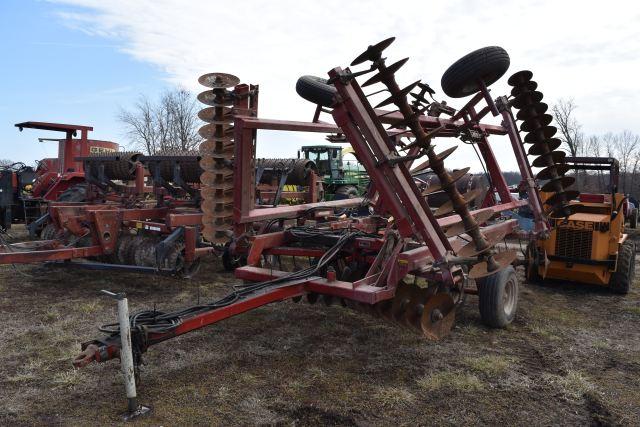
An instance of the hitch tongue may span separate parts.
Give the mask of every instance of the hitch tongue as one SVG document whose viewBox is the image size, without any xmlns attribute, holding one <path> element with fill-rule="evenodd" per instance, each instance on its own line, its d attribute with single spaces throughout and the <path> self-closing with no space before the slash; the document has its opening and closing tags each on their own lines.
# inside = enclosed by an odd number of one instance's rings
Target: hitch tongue
<svg viewBox="0 0 640 427">
<path fill-rule="evenodd" d="M 97 345 L 93 344 L 89 344 L 79 355 L 74 358 L 72 363 L 74 368 L 78 369 L 86 366 L 92 362 L 97 360 L 96 354 L 99 354 L 99 349 Z"/>
</svg>

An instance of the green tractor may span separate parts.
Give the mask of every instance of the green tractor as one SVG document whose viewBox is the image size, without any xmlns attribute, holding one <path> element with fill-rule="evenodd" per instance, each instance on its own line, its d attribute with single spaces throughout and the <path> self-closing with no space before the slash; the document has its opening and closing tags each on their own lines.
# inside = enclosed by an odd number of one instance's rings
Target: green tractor
<svg viewBox="0 0 640 427">
<path fill-rule="evenodd" d="M 305 146 L 301 147 L 301 152 L 305 159 L 313 160 L 317 168 L 318 173 L 322 180 L 325 200 L 333 200 L 357 197 L 362 195 L 365 191 L 369 180 L 368 176 L 362 165 L 355 160 L 344 160 L 344 155 L 350 152 L 351 149 L 333 145 L 316 145 L 314 146 Z M 300 151 L 297 156 L 300 157 Z"/>
</svg>

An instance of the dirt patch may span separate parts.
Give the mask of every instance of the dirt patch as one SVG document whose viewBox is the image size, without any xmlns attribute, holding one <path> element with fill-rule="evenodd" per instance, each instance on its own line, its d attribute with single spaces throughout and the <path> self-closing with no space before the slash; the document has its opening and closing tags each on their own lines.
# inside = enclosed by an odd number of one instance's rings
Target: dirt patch
<svg viewBox="0 0 640 427">
<path fill-rule="evenodd" d="M 283 302 L 265 307 L 153 347 L 145 354 L 140 391 L 141 401 L 154 407 L 152 415 L 135 423 L 143 425 L 239 424 L 300 425 L 530 424 L 538 425 L 561 424 L 640 425 L 640 286 L 638 282 L 628 296 L 618 296 L 594 287 L 566 284 L 535 286 L 524 283 L 517 318 L 507 330 L 491 330 L 481 325 L 475 297 L 470 297 L 458 316 L 452 335 L 437 343 L 429 342 L 411 332 L 344 308 Z M 236 280 L 212 258 L 194 280 L 121 273 L 101 273 L 34 266 L 0 267 L 0 425 L 114 424 L 125 407 L 124 390 L 116 360 L 75 372 L 69 365 L 81 342 L 100 336 L 96 326 L 115 321 L 115 303 L 98 292 L 102 289 L 127 292 L 132 310 L 156 307 L 163 311 L 225 295 Z"/>
</svg>

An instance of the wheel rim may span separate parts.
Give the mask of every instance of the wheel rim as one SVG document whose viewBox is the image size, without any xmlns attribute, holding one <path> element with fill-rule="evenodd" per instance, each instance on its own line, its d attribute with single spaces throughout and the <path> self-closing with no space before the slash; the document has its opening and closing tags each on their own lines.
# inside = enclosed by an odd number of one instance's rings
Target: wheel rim
<svg viewBox="0 0 640 427">
<path fill-rule="evenodd" d="M 503 296 L 503 303 L 504 311 L 507 316 L 510 316 L 514 309 L 516 304 L 517 296 L 517 285 L 515 280 L 509 279 L 505 285 Z"/>
</svg>

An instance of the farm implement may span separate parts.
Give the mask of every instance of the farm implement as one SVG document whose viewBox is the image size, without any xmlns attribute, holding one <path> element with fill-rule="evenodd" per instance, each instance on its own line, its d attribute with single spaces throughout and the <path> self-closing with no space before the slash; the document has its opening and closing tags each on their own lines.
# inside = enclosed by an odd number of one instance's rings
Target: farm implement
<svg viewBox="0 0 640 427">
<path fill-rule="evenodd" d="M 542 200 L 511 107 L 522 106 L 535 113 L 523 94 L 535 89 L 526 78 L 530 72 L 518 72 L 509 79 L 521 88 L 510 96 L 492 98 L 488 87 L 506 73 L 510 58 L 501 47 L 489 47 L 472 52 L 452 65 L 441 78 L 444 92 L 452 98 L 470 97 L 458 111 L 434 98 L 434 91 L 420 80 L 402 88 L 394 76 L 409 58 L 388 65 L 382 53 L 395 40 L 391 38 L 368 47 L 350 66 L 369 65 L 360 71 L 335 67 L 327 79 L 305 76 L 298 81 L 297 90 L 302 97 L 318 106 L 312 123 L 259 118 L 254 104 L 258 86 L 242 84 L 230 74 L 212 73 L 199 78 L 208 89 L 197 97 L 208 106 L 199 116 L 207 122 L 202 133 L 207 138 L 201 147 L 203 235 L 207 241 L 225 245 L 225 263 L 243 283 L 235 285 L 232 292 L 219 300 L 174 311 L 147 310 L 130 315 L 120 310 L 120 323 L 102 327 L 105 337 L 82 344 L 82 353 L 73 361 L 76 368 L 121 357 L 130 383 L 143 354 L 150 346 L 273 302 L 286 300 L 315 302 L 352 308 L 419 331 L 429 339 L 440 339 L 449 333 L 466 294 L 478 294 L 481 320 L 490 327 L 503 328 L 513 321 L 518 304 L 518 283 L 513 265 L 518 253 L 499 244 L 517 231 L 517 220 L 489 221 L 503 212 L 529 205 L 535 222 L 530 237 L 549 237 L 549 215 L 560 218 L 572 212 L 561 165 L 543 144 L 553 144 L 549 122 L 527 117 L 527 127 L 536 137 L 535 146 L 547 165 L 540 179 L 550 179 L 551 197 Z M 256 204 L 256 147 L 259 129 L 344 135 L 371 181 L 364 196 L 286 206 L 260 206 Z M 456 146 L 436 152 L 434 143 L 459 138 L 476 147 L 487 171 L 489 188 L 473 188 L 463 193 L 457 183 L 471 168 L 448 170 L 443 161 L 454 153 Z M 488 138 L 494 135 L 507 135 L 520 171 L 526 200 L 513 199 Z M 377 83 L 386 98 L 374 106 L 362 89 Z M 428 204 L 429 194 L 443 194 L 448 199 L 435 210 Z M 330 113 L 335 124 L 317 121 L 320 112 Z M 500 126 L 481 121 L 489 115 L 502 118 Z M 438 180 L 423 180 L 415 175 L 429 170 Z M 229 107 L 238 94 L 245 95 L 240 105 Z M 470 208 L 474 200 L 482 201 L 480 210 Z M 135 388 L 128 387 L 128 398 L 135 398 Z M 413 167 L 413 161 L 423 158 L 423 163 Z M 111 295 L 122 301 L 125 295 Z"/>
</svg>

